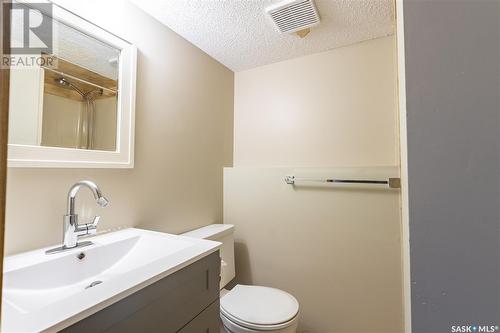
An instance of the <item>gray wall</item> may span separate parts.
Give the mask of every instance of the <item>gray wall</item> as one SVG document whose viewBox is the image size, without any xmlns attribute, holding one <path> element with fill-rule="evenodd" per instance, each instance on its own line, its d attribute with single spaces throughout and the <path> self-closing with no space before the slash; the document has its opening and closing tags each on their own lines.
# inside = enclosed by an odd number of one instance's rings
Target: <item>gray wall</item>
<svg viewBox="0 0 500 333">
<path fill-rule="evenodd" d="M 463 1 L 447 1 L 405 0 L 404 5 L 408 132 L 411 273 L 412 281 L 412 320 L 413 332 L 451 332 L 451 325 L 461 324 L 500 325 L 499 256 L 500 155 L 499 96 L 500 1 L 467 0 Z"/>
</svg>

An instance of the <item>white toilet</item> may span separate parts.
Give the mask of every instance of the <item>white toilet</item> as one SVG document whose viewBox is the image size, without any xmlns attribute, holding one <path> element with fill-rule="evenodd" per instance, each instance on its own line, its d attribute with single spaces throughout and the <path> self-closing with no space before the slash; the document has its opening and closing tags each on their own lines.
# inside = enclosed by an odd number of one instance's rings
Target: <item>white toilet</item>
<svg viewBox="0 0 500 333">
<path fill-rule="evenodd" d="M 260 286 L 237 285 L 230 291 L 223 289 L 235 276 L 234 251 L 234 226 L 227 224 L 214 224 L 182 234 L 186 236 L 213 240 L 223 243 L 220 251 L 221 259 L 221 277 L 220 286 L 221 290 L 220 307 L 221 319 L 227 332 L 234 333 L 264 332 L 289 333 L 295 333 L 298 325 L 298 319 L 299 305 L 296 299 L 288 293 L 278 289 Z"/>
</svg>

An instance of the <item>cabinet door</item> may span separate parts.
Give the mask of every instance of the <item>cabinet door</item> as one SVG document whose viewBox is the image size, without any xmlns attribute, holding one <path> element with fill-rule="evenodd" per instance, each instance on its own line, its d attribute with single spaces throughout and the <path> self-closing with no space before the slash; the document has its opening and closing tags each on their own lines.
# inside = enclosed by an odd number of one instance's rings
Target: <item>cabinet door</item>
<svg viewBox="0 0 500 333">
<path fill-rule="evenodd" d="M 208 307 L 201 313 L 178 332 L 179 333 L 220 333 L 220 313 L 219 300 L 217 300 Z"/>
</svg>

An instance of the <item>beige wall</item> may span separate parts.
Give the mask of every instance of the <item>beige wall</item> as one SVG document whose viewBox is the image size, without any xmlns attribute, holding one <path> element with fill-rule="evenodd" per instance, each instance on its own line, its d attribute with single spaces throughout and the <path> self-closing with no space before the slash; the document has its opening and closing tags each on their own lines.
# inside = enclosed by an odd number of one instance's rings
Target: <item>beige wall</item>
<svg viewBox="0 0 500 333">
<path fill-rule="evenodd" d="M 232 165 L 233 73 L 161 24 L 128 3 L 116 5 L 116 1 L 104 2 L 100 1 L 93 5 L 86 2 L 84 9 L 89 11 L 81 14 L 101 22 L 103 26 L 136 44 L 139 49 L 137 90 L 135 168 L 127 170 L 109 169 L 105 170 L 87 169 L 8 169 L 6 244 L 7 255 L 18 252 L 61 242 L 62 216 L 65 212 L 67 190 L 73 183 L 81 179 L 90 179 L 96 181 L 111 201 L 110 206 L 97 212 L 102 215 L 101 230 L 126 226 L 137 226 L 169 232 L 180 232 L 211 223 L 220 222 L 222 218 L 222 167 Z M 84 204 L 84 215 L 89 216 L 97 210 L 93 202 Z M 78 5 L 83 3 L 68 1 L 67 6 Z M 82 204 L 89 194 L 82 192 Z"/>
<path fill-rule="evenodd" d="M 253 69 L 235 74 L 235 125 L 234 168 L 226 169 L 224 179 L 224 222 L 235 224 L 237 282 L 272 286 L 289 291 L 298 298 L 301 308 L 300 332 L 338 333 L 403 332 L 403 324 L 399 192 L 367 189 L 337 189 L 310 187 L 294 188 L 283 182 L 284 175 L 305 172 L 298 166 L 315 167 L 361 166 L 369 175 L 374 166 L 395 166 L 397 174 L 398 155 L 394 37 L 386 37 L 322 53 Z M 340 170 L 328 169 L 317 174 L 326 176 L 339 174 Z"/>
<path fill-rule="evenodd" d="M 393 165 L 398 163 L 396 99 L 396 84 L 394 48 L 394 37 L 385 37 L 322 53 L 286 61 L 236 73 L 235 81 L 234 166 L 240 166 L 343 166 Z"/>
<path fill-rule="evenodd" d="M 300 304 L 300 317 L 299 332 L 320 333 L 380 333 L 403 332 L 403 326 L 399 210 L 399 192 L 385 190 L 337 189 L 306 187 L 293 187 L 282 181 L 286 174 L 296 174 L 301 171 L 293 168 L 226 168 L 224 179 L 224 222 L 235 225 L 235 252 L 237 283 L 276 287 L 287 291 L 296 296 Z"/>
</svg>

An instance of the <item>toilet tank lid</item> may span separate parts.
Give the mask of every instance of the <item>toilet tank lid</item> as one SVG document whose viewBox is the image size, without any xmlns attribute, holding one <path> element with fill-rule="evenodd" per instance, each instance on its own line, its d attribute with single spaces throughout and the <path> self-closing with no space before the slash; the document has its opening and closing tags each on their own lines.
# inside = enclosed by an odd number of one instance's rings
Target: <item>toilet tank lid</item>
<svg viewBox="0 0 500 333">
<path fill-rule="evenodd" d="M 193 230 L 182 234 L 184 236 L 196 238 L 207 239 L 214 239 L 219 238 L 226 235 L 234 232 L 234 225 L 230 224 L 212 224 L 204 227 Z"/>
</svg>

